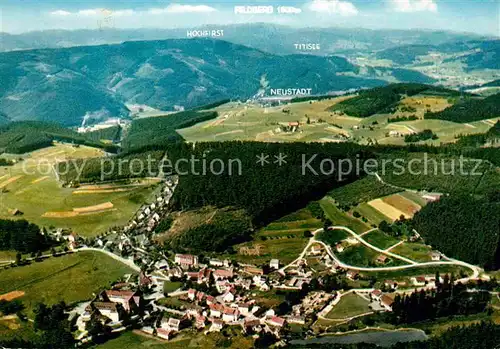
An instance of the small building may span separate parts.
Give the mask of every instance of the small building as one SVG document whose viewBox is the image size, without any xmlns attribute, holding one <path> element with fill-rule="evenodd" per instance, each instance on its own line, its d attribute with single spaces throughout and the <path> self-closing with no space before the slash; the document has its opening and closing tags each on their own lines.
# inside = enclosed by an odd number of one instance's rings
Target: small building
<svg viewBox="0 0 500 349">
<path fill-rule="evenodd" d="M 222 300 L 226 303 L 228 303 L 233 302 L 235 298 L 233 292 L 230 292 L 233 290 L 230 290 L 226 292 L 222 295 Z"/>
<path fill-rule="evenodd" d="M 172 331 L 168 329 L 161 328 L 157 328 L 156 331 L 157 331 L 157 335 L 158 337 L 166 340 L 170 340 L 173 336 L 173 331 Z"/>
<path fill-rule="evenodd" d="M 383 307 L 388 311 L 392 311 L 392 306 L 394 302 L 394 300 L 390 297 L 386 295 L 382 295 L 380 299 L 380 302 Z"/>
<path fill-rule="evenodd" d="M 267 322 L 269 325 L 274 326 L 281 328 L 285 325 L 286 321 L 286 320 L 280 317 L 274 316 L 267 321 Z"/>
<path fill-rule="evenodd" d="M 388 257 L 386 255 L 382 254 L 380 254 L 376 259 L 377 262 L 383 264 L 385 264 L 387 261 Z"/>
<path fill-rule="evenodd" d="M 250 274 L 255 275 L 263 275 L 264 273 L 263 269 L 261 268 L 249 266 L 246 266 L 244 269 L 244 271 Z"/>
<path fill-rule="evenodd" d="M 225 323 L 221 320 L 217 319 L 214 319 L 212 322 L 212 324 L 209 331 L 212 332 L 217 331 L 215 332 L 219 332 L 223 328 Z"/>
<path fill-rule="evenodd" d="M 193 267 L 197 265 L 198 263 L 198 257 L 193 255 L 187 254 L 176 254 L 174 259 L 175 263 L 181 266 L 182 267 Z"/>
<path fill-rule="evenodd" d="M 209 306 L 210 312 L 210 316 L 218 318 L 220 318 L 224 309 L 224 307 L 220 304 L 214 303 L 216 304 L 210 304 Z"/>
<path fill-rule="evenodd" d="M 181 323 L 179 319 L 171 318 L 169 318 L 168 322 L 168 326 L 170 330 L 177 331 L 177 333 L 180 329 L 180 325 Z"/>
<path fill-rule="evenodd" d="M 206 317 L 201 315 L 197 315 L 195 318 L 195 326 L 197 329 L 201 329 L 205 327 L 206 325 Z"/>
<path fill-rule="evenodd" d="M 336 251 L 339 253 L 343 252 L 344 250 L 344 245 L 341 243 L 337 243 L 335 246 Z"/>
<path fill-rule="evenodd" d="M 351 270 L 349 270 L 346 275 L 347 278 L 351 280 L 356 280 L 359 276 L 358 272 Z"/>
<path fill-rule="evenodd" d="M 269 263 L 270 268 L 278 270 L 280 266 L 280 263 L 278 259 L 271 259 L 270 264 Z"/>
<path fill-rule="evenodd" d="M 235 322 L 238 320 L 239 312 L 237 308 L 225 307 L 223 313 L 222 320 L 225 322 Z"/>
<path fill-rule="evenodd" d="M 393 280 L 385 280 L 384 283 L 385 286 L 392 289 L 396 289 L 398 286 L 398 282 L 397 282 Z"/>
<path fill-rule="evenodd" d="M 439 261 L 441 258 L 441 253 L 437 251 L 433 251 L 432 253 L 431 251 L 431 257 L 432 261 Z"/>
<path fill-rule="evenodd" d="M 192 301 L 194 301 L 196 294 L 197 291 L 194 289 L 189 289 L 188 292 L 188 298 Z"/>
<path fill-rule="evenodd" d="M 219 267 L 224 265 L 223 261 L 216 259 L 210 259 L 209 262 L 209 264 L 213 266 L 217 266 Z"/>
<path fill-rule="evenodd" d="M 379 301 L 381 296 L 382 296 L 382 291 L 378 289 L 377 289 L 375 290 L 374 290 L 370 293 L 372 298 L 373 299 L 377 301 Z"/>
<path fill-rule="evenodd" d="M 250 314 L 251 304 L 247 303 L 243 303 L 238 305 L 238 309 L 243 316 L 246 316 Z"/>
<path fill-rule="evenodd" d="M 234 275 L 234 274 L 232 270 L 218 269 L 213 272 L 214 279 L 216 280 L 220 280 L 232 278 Z"/>
<path fill-rule="evenodd" d="M 413 277 L 410 279 L 413 285 L 417 286 L 421 286 L 426 284 L 426 280 L 425 276 L 416 276 L 418 277 Z"/>
</svg>

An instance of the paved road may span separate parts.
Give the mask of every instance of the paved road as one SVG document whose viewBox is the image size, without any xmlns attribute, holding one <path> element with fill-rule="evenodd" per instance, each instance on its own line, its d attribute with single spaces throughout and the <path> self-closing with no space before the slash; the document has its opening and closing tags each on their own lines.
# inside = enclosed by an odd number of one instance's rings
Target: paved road
<svg viewBox="0 0 500 349">
<path fill-rule="evenodd" d="M 370 248 L 382 254 L 384 254 L 392 257 L 398 259 L 402 260 L 410 264 L 417 264 L 417 262 L 407 258 L 379 248 L 371 244 L 365 240 L 359 235 L 349 228 L 342 226 L 332 226 L 331 229 L 342 230 L 343 230 L 354 236 L 358 241 Z M 369 233 L 371 231 L 377 230 L 375 227 L 374 229 L 370 229 Z"/>
<path fill-rule="evenodd" d="M 311 245 L 315 243 L 322 245 L 328 254 L 336 264 L 345 269 L 361 271 L 394 271 L 422 267 L 446 265 L 456 265 L 465 267 L 472 270 L 473 274 L 472 276 L 457 280 L 456 282 L 466 282 L 471 279 L 477 279 L 479 276 L 483 269 L 465 262 L 445 257 L 447 261 L 421 262 L 416 262 L 395 254 L 381 250 L 363 240 L 362 238 L 347 227 L 333 226 L 332 229 L 341 229 L 351 233 L 354 236 L 361 242 L 364 241 L 367 246 L 381 252 L 385 252 L 387 254 L 399 257 L 399 259 L 411 261 L 411 263 L 406 265 L 386 267 L 361 267 L 349 265 L 340 261 L 334 253 L 329 245 L 315 238 L 315 235 L 323 230 L 322 228 L 315 230 L 308 243 L 297 259 L 279 270 L 282 273 L 288 268 L 297 264 L 302 259 L 303 259 Z"/>
</svg>

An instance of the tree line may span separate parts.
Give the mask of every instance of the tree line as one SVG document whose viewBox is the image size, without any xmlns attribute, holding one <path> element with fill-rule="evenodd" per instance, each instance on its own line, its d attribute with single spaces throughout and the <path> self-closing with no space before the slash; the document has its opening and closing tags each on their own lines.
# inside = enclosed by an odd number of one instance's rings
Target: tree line
<svg viewBox="0 0 500 349">
<path fill-rule="evenodd" d="M 10 220 L 0 219 L 0 250 L 15 250 L 22 253 L 30 253 L 44 250 L 52 245 L 52 240 L 46 235 L 42 235 L 40 229 L 37 225 L 24 220 Z"/>
<path fill-rule="evenodd" d="M 412 227 L 417 230 L 427 243 L 447 255 L 473 264 L 481 265 L 488 269 L 500 269 L 500 240 L 499 236 L 500 218 L 500 192 L 496 190 L 487 195 L 478 198 L 471 195 L 454 195 L 446 196 L 435 202 L 430 203 L 424 207 L 416 214 L 411 222 Z"/>
<path fill-rule="evenodd" d="M 409 295 L 396 295 L 392 307 L 391 317 L 393 322 L 397 324 L 405 324 L 412 323 L 444 317 L 456 315 L 466 315 L 473 314 L 485 311 L 491 299 L 490 293 L 486 291 L 468 292 L 466 285 L 459 283 L 455 283 L 454 275 L 445 274 L 441 283 L 439 273 L 436 273 L 436 288 L 429 291 L 421 290 L 418 292 L 413 292 Z"/>
</svg>

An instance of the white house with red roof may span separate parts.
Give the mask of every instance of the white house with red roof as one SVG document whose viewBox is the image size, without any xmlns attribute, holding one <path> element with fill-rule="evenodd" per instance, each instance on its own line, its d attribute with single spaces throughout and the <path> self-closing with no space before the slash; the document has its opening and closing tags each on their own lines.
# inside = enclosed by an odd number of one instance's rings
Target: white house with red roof
<svg viewBox="0 0 500 349">
<path fill-rule="evenodd" d="M 238 319 L 239 315 L 239 311 L 237 308 L 225 307 L 224 308 L 222 318 L 223 321 L 226 322 L 236 322 Z"/>
<path fill-rule="evenodd" d="M 197 265 L 198 263 L 198 257 L 193 255 L 187 254 L 176 254 L 174 258 L 175 263 L 181 266 L 182 267 L 193 267 Z"/>
</svg>

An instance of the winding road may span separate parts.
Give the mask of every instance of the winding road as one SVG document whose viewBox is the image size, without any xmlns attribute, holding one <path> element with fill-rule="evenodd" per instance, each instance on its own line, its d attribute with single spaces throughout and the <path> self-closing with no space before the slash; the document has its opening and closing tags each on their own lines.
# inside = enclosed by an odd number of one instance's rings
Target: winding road
<svg viewBox="0 0 500 349">
<path fill-rule="evenodd" d="M 366 241 L 359 235 L 347 227 L 341 226 L 331 226 L 330 229 L 339 229 L 348 232 L 363 244 L 372 249 L 379 252 L 407 262 L 410 264 L 400 266 L 382 267 L 360 267 L 347 264 L 338 259 L 329 245 L 315 238 L 316 234 L 325 230 L 322 228 L 315 230 L 308 243 L 297 259 L 293 261 L 279 270 L 282 274 L 288 268 L 295 265 L 304 258 L 309 248 L 315 243 L 323 246 L 330 257 L 337 265 L 345 269 L 361 271 L 394 271 L 422 267 L 449 265 L 453 265 L 462 266 L 472 270 L 472 276 L 457 280 L 455 282 L 466 282 L 471 279 L 477 279 L 481 273 L 482 269 L 469 263 L 445 257 L 447 261 L 421 262 L 417 262 L 402 256 L 383 250 L 372 245 Z"/>
</svg>

